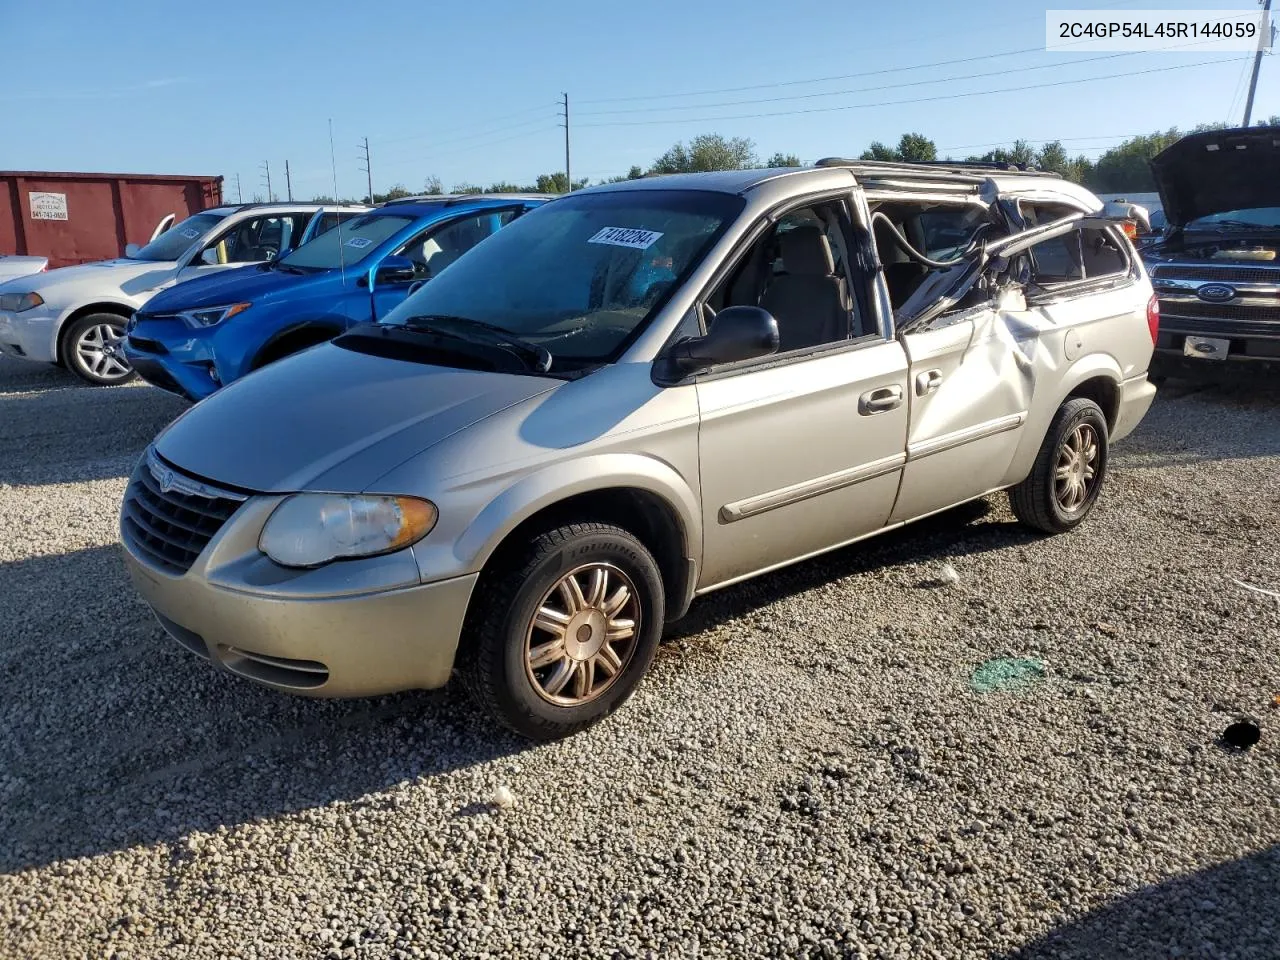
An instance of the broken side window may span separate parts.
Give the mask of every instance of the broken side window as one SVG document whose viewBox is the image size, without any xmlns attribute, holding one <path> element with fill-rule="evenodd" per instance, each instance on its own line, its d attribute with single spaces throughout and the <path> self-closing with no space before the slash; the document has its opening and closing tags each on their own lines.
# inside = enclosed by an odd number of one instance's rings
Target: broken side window
<svg viewBox="0 0 1280 960">
<path fill-rule="evenodd" d="M 1128 257 L 1107 228 L 1100 226 L 1082 225 L 1073 231 L 1044 241 L 1030 248 L 1031 278 L 1036 285 L 1043 286 L 1096 279 L 1125 274 L 1129 269 Z M 1022 211 L 1030 224 L 1044 224 L 1074 212 L 1070 207 L 1051 205 L 1034 205 Z"/>
<path fill-rule="evenodd" d="M 943 268 L 922 262 L 903 247 L 895 232 L 926 259 L 941 263 L 957 260 L 970 250 L 981 233 L 990 226 L 989 211 L 985 205 L 911 200 L 884 202 L 873 207 L 873 234 L 891 303 L 895 310 L 906 302 L 923 285 L 932 272 Z"/>
</svg>

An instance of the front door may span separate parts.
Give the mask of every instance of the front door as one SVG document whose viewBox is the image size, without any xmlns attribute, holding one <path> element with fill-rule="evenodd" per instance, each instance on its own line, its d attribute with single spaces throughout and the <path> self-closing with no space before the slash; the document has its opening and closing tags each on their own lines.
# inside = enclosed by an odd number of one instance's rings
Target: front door
<svg viewBox="0 0 1280 960">
<path fill-rule="evenodd" d="M 884 525 L 892 509 L 902 471 L 907 421 L 905 353 L 896 341 L 879 341 L 847 347 L 830 353 L 698 384 L 704 552 L 700 586 L 707 587 L 809 555 L 873 532 Z"/>
</svg>

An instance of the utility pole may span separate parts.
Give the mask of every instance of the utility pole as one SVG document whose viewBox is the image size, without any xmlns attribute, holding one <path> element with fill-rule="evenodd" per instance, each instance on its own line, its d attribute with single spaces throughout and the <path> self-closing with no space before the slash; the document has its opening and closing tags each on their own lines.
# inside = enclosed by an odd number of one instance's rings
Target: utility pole
<svg viewBox="0 0 1280 960">
<path fill-rule="evenodd" d="M 265 171 L 265 181 L 267 192 L 267 202 L 273 202 L 274 198 L 271 185 L 271 181 L 269 165 L 269 161 L 264 161 L 262 166 Z"/>
<path fill-rule="evenodd" d="M 571 175 L 570 156 L 570 131 L 569 108 L 569 100 L 567 92 L 562 94 L 563 124 L 565 135 L 565 157 L 566 191 L 571 193 L 573 189 L 573 183 Z"/>
<path fill-rule="evenodd" d="M 290 203 L 293 199 L 292 194 L 290 170 L 289 166 L 289 162 L 286 158 L 285 165 L 287 192 L 287 198 Z"/>
<path fill-rule="evenodd" d="M 1274 30 L 1271 26 L 1269 15 L 1271 7 L 1271 0 L 1263 0 L 1263 22 L 1268 33 L 1264 34 L 1260 29 L 1257 50 L 1255 56 L 1250 85 L 1245 108 L 1243 126 L 1248 127 L 1250 123 L 1256 88 L 1260 70 L 1260 66 L 1267 41 L 1274 38 Z"/>
<path fill-rule="evenodd" d="M 367 176 L 369 204 L 374 202 L 369 144 L 368 138 L 364 137 L 363 144 L 357 144 L 358 148 L 362 148 L 364 165 L 362 169 L 366 172 Z"/>
<path fill-rule="evenodd" d="M 235 176 L 237 192 L 237 202 L 242 204 L 243 200 L 240 174 L 237 172 Z"/>
</svg>

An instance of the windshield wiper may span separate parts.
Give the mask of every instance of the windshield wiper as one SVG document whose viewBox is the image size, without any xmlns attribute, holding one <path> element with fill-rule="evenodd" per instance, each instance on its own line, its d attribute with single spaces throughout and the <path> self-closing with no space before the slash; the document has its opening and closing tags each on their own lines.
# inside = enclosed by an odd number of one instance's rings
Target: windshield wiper
<svg viewBox="0 0 1280 960">
<path fill-rule="evenodd" d="M 470 340 L 503 347 L 522 356 L 533 369 L 546 374 L 553 364 L 553 356 L 546 348 L 519 337 L 497 325 L 460 316 L 446 315 L 420 315 L 408 318 L 403 325 L 408 328 L 435 332 L 465 340 Z"/>
</svg>

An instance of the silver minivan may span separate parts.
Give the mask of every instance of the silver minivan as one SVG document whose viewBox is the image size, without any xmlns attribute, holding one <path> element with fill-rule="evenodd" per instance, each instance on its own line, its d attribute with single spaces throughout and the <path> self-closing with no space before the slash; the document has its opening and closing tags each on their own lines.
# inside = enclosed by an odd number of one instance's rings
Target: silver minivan
<svg viewBox="0 0 1280 960">
<path fill-rule="evenodd" d="M 1144 215 L 1140 208 L 1118 208 L 1057 177 L 989 167 L 830 161 L 812 167 L 655 177 L 581 191 L 545 204 L 473 249 L 384 318 L 242 379 L 186 412 L 157 438 L 136 467 L 122 505 L 121 534 L 132 579 L 172 638 L 220 668 L 283 691 L 318 696 L 357 696 L 444 685 L 456 669 L 494 717 L 531 739 L 561 737 L 602 718 L 629 697 L 651 662 L 665 624 L 684 615 L 694 597 L 1004 489 L 1021 521 L 1047 534 L 1069 531 L 1088 515 L 1106 478 L 1109 445 L 1132 431 L 1155 396 L 1146 374 L 1157 323 L 1150 284 L 1118 221 Z"/>
</svg>

